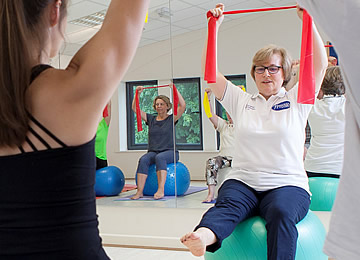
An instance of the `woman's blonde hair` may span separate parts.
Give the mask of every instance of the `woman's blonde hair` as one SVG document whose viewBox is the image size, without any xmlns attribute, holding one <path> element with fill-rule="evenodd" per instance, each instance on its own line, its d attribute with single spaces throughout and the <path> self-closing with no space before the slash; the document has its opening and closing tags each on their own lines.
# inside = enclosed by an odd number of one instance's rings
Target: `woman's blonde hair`
<svg viewBox="0 0 360 260">
<path fill-rule="evenodd" d="M 277 45 L 268 45 L 259 50 L 254 56 L 253 58 L 253 62 L 251 70 L 251 75 L 254 80 L 255 80 L 255 67 L 261 65 L 269 60 L 271 56 L 275 54 L 279 54 L 282 58 L 282 64 L 281 64 L 283 71 L 284 75 L 284 79 L 283 86 L 284 86 L 290 81 L 291 77 L 292 58 L 284 48 L 276 46 Z"/>
<path fill-rule="evenodd" d="M 156 101 L 159 99 L 163 100 L 167 105 L 168 107 L 167 111 L 169 111 L 172 107 L 172 105 L 169 98 L 167 96 L 163 95 L 160 95 L 156 97 L 155 98 L 153 102 L 153 107 L 155 111 L 156 109 Z"/>
</svg>

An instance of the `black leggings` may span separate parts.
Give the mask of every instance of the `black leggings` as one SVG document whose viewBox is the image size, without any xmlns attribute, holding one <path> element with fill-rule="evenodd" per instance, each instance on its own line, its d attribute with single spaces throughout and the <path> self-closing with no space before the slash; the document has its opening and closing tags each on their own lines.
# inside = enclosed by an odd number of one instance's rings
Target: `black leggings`
<svg viewBox="0 0 360 260">
<path fill-rule="evenodd" d="M 340 178 L 340 175 L 336 174 L 319 173 L 317 173 L 306 171 L 307 175 L 309 178 L 312 177 L 325 177 L 336 178 Z"/>
<path fill-rule="evenodd" d="M 101 158 L 96 157 L 96 170 L 103 168 L 108 166 L 108 164 L 107 160 L 99 159 Z"/>
</svg>

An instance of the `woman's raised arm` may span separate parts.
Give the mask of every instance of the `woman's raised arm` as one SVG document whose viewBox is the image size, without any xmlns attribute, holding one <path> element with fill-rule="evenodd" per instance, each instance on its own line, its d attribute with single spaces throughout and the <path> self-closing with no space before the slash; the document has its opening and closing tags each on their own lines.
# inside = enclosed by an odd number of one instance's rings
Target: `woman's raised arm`
<svg viewBox="0 0 360 260">
<path fill-rule="evenodd" d="M 218 67 L 216 63 L 216 83 L 207 83 L 210 87 L 216 98 L 221 99 L 223 97 L 226 85 L 226 78 L 218 71 Z M 222 4 L 217 4 L 215 8 L 210 10 L 214 17 L 218 17 L 218 19 L 216 23 L 216 35 L 218 34 L 218 30 L 224 18 L 223 13 L 224 9 L 224 5 Z M 206 39 L 202 54 L 202 60 L 201 60 L 203 76 L 205 73 L 206 56 L 207 50 L 207 39 Z M 217 47 L 217 42 L 216 45 Z"/>
</svg>

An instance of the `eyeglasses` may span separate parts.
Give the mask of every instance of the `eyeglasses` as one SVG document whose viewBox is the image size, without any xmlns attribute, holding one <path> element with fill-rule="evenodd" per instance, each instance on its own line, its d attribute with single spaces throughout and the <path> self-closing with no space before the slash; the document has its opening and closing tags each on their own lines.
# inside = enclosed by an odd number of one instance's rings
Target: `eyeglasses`
<svg viewBox="0 0 360 260">
<path fill-rule="evenodd" d="M 264 67 L 266 66 L 255 66 L 254 71 L 258 74 L 263 74 L 265 72 L 266 68 L 270 74 L 276 74 L 282 66 L 277 66 L 271 65 L 273 66 Z"/>
</svg>

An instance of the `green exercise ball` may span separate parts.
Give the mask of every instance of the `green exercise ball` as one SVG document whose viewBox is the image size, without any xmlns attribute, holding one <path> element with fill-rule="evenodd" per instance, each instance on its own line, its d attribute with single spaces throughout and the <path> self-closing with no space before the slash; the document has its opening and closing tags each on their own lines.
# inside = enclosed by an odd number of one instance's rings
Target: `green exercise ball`
<svg viewBox="0 0 360 260">
<path fill-rule="evenodd" d="M 310 209 L 314 211 L 331 211 L 334 203 L 338 187 L 339 182 L 339 178 L 323 177 L 309 177 L 309 186 L 311 194 L 312 194 L 311 199 Z"/>
<path fill-rule="evenodd" d="M 237 226 L 231 235 L 223 241 L 221 248 L 214 253 L 206 252 L 205 257 L 206 260 L 267 260 L 267 232 L 265 226 L 265 220 L 257 216 L 240 223 Z M 325 238 L 326 232 L 323 225 L 317 216 L 313 212 L 309 211 L 306 217 L 296 225 L 299 234 L 297 243 L 297 247 L 295 260 L 328 260 L 327 256 L 322 251 L 323 245 Z"/>
</svg>

